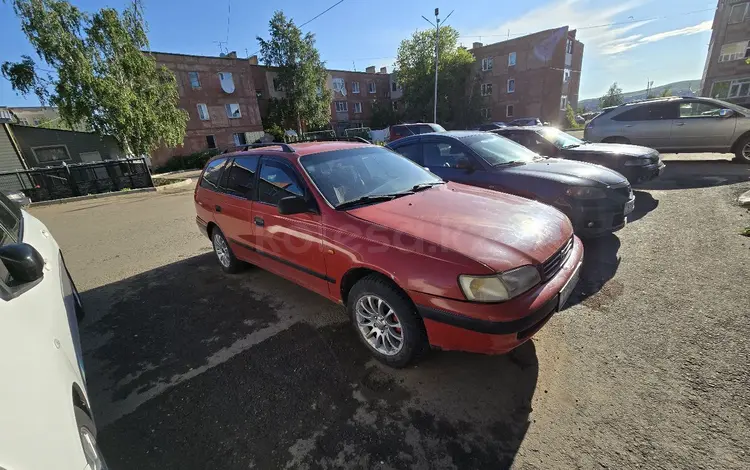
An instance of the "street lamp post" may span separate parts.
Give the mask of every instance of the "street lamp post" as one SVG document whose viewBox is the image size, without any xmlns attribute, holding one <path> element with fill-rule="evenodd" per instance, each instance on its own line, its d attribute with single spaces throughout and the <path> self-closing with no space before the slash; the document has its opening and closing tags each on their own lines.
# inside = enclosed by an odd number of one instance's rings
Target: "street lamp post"
<svg viewBox="0 0 750 470">
<path fill-rule="evenodd" d="M 435 8 L 434 12 L 435 16 L 435 23 L 432 23 L 430 20 L 423 16 L 421 17 L 436 28 L 435 57 L 435 73 L 434 96 L 434 103 L 433 122 L 437 123 L 438 84 L 438 76 L 439 54 L 439 34 L 440 20 L 438 16 L 439 14 L 439 8 Z M 443 20 L 443 24 L 452 15 L 453 11 Z"/>
</svg>

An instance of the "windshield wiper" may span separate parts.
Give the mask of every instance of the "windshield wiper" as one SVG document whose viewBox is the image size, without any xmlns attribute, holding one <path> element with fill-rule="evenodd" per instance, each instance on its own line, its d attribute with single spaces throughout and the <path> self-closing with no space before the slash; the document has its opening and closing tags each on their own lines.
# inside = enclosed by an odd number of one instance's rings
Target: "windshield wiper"
<svg viewBox="0 0 750 470">
<path fill-rule="evenodd" d="M 440 182 L 421 183 L 413 186 L 411 189 L 412 192 L 415 192 L 430 188 L 437 185 L 444 184 L 446 183 L 443 181 L 438 181 Z"/>
<path fill-rule="evenodd" d="M 578 144 L 574 143 L 573 144 L 569 144 L 562 147 L 562 149 L 569 149 L 578 147 L 582 144 Z"/>
<path fill-rule="evenodd" d="M 522 165 L 526 162 L 524 162 L 520 160 L 515 160 L 517 161 L 500 162 L 492 165 L 493 167 L 506 166 L 511 166 Z"/>
<path fill-rule="evenodd" d="M 403 192 L 388 194 L 367 195 L 348 201 L 346 201 L 336 206 L 335 205 L 335 209 L 340 210 L 354 207 L 360 205 L 370 203 L 378 202 L 387 201 L 403 196 L 408 195 L 414 193 L 411 191 L 405 191 Z"/>
</svg>

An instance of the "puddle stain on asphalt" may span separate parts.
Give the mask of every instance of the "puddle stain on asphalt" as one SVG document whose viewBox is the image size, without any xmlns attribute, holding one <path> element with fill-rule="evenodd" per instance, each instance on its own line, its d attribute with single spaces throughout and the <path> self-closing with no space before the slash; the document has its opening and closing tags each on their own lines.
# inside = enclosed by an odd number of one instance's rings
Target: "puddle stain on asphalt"
<svg viewBox="0 0 750 470">
<path fill-rule="evenodd" d="M 471 373 L 478 381 L 487 380 L 490 365 L 500 375 L 491 382 L 501 383 L 516 395 L 511 400 L 510 409 L 486 411 L 484 421 L 448 418 L 439 404 L 372 361 L 368 351 L 360 344 L 347 323 L 316 328 L 304 323 L 296 323 L 278 334 L 154 398 L 102 430 L 99 440 L 111 464 L 124 468 L 285 468 L 506 468 L 510 466 L 528 427 L 529 405 L 536 381 L 536 369 L 522 371 L 505 358 L 493 358 Z M 445 392 L 458 391 L 464 386 L 447 377 L 440 381 Z M 427 372 L 414 368 L 400 371 L 400 376 L 409 378 Z M 490 385 L 481 400 L 490 400 L 497 391 Z M 459 408 L 472 403 L 454 403 Z M 466 360 L 465 368 L 475 367 Z M 523 378 L 513 377 L 514 370 Z"/>
</svg>

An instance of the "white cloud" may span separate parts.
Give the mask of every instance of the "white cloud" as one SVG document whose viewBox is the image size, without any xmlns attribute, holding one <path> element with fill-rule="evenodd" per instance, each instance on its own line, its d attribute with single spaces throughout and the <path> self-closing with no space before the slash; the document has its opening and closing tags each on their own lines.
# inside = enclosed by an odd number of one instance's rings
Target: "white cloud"
<svg viewBox="0 0 750 470">
<path fill-rule="evenodd" d="M 696 25 L 654 34 L 649 36 L 635 35 L 617 39 L 608 42 L 602 45 L 602 53 L 606 55 L 614 55 L 632 49 L 636 47 L 674 37 L 692 35 L 711 30 L 712 26 L 712 20 L 707 20 Z"/>
</svg>

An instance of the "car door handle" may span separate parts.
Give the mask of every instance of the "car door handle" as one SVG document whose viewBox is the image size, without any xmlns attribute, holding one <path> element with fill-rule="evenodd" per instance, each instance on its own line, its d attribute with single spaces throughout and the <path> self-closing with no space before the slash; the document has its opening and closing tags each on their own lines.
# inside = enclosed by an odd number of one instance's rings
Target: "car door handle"
<svg viewBox="0 0 750 470">
<path fill-rule="evenodd" d="M 631 124 L 627 124 L 623 127 L 627 127 L 629 128 L 634 126 Z"/>
<path fill-rule="evenodd" d="M 264 219 L 260 217 L 256 216 L 255 218 L 254 216 L 254 221 L 257 226 L 259 226 L 263 227 L 264 225 Z"/>
<path fill-rule="evenodd" d="M 215 205 L 215 211 L 219 213 L 221 212 L 221 206 L 217 205 Z"/>
<path fill-rule="evenodd" d="M 674 124 L 677 126 L 684 126 L 684 122 L 678 122 Z"/>
</svg>

